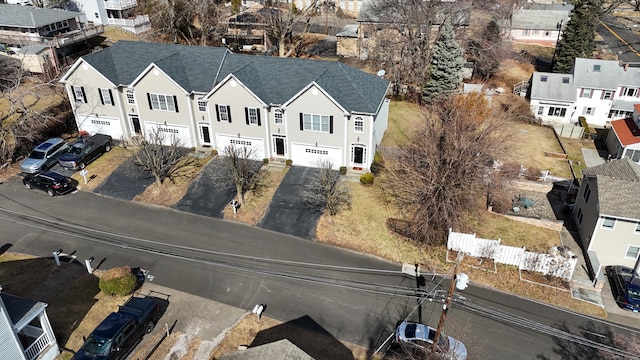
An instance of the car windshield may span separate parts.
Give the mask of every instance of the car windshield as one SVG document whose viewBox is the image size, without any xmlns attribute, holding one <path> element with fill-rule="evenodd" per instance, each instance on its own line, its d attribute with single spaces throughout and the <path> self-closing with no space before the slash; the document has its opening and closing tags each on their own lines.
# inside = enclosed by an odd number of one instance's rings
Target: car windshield
<svg viewBox="0 0 640 360">
<path fill-rule="evenodd" d="M 629 300 L 635 303 L 640 303 L 640 288 L 639 288 L 635 286 L 629 286 L 627 290 Z"/>
<path fill-rule="evenodd" d="M 77 155 L 81 154 L 82 150 L 82 148 L 80 147 L 72 147 L 67 151 L 72 154 Z"/>
<path fill-rule="evenodd" d="M 86 341 L 83 347 L 87 352 L 99 355 L 105 355 L 109 354 L 111 346 L 111 339 L 107 339 L 91 335 Z"/>
<path fill-rule="evenodd" d="M 415 336 L 417 325 L 415 324 L 407 324 L 406 328 L 405 329 L 405 337 L 408 339 L 415 338 Z"/>
<path fill-rule="evenodd" d="M 40 151 L 32 151 L 29 156 L 29 158 L 34 159 L 44 159 L 45 157 L 45 153 Z"/>
</svg>

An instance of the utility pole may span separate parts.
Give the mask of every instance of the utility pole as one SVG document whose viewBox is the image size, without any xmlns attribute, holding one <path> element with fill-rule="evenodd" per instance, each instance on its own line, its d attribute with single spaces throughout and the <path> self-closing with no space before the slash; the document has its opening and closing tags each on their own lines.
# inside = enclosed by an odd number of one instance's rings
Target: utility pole
<svg viewBox="0 0 640 360">
<path fill-rule="evenodd" d="M 420 296 L 419 297 L 420 285 L 420 276 L 419 267 L 418 263 L 415 263 L 415 267 L 416 287 L 416 299 L 418 306 L 418 322 L 422 324 L 422 300 Z"/>
<path fill-rule="evenodd" d="M 456 287 L 460 290 L 465 289 L 468 285 L 468 276 L 465 274 L 460 274 L 459 279 L 457 271 L 459 263 L 462 259 L 462 253 L 459 253 L 455 264 L 452 278 L 448 292 L 439 321 L 434 338 L 432 349 L 436 350 L 438 346 L 438 343 L 444 324 L 448 309 L 449 309 L 454 292 Z"/>
</svg>

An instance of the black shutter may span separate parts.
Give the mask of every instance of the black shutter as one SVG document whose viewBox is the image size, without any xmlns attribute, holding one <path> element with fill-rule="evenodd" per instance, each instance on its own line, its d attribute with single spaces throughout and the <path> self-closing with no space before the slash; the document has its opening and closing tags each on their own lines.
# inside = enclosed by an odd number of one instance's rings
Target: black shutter
<svg viewBox="0 0 640 360">
<path fill-rule="evenodd" d="M 260 113 L 261 113 L 260 109 L 256 109 L 257 116 L 258 126 L 261 126 L 261 117 Z"/>
<path fill-rule="evenodd" d="M 227 110 L 228 122 L 231 123 L 232 121 L 231 115 L 230 106 L 226 106 Z"/>
<path fill-rule="evenodd" d="M 86 103 L 87 103 L 87 99 L 86 94 L 84 88 L 85 87 L 81 87 L 81 91 L 83 95 L 83 102 Z"/>
<path fill-rule="evenodd" d="M 303 131 L 304 126 L 303 113 L 300 113 L 300 130 Z"/>
<path fill-rule="evenodd" d="M 108 89 L 110 99 L 112 107 L 113 106 L 115 106 L 115 102 L 114 102 L 112 94 L 112 90 L 110 89 Z"/>
<path fill-rule="evenodd" d="M 249 119 L 248 109 L 249 108 L 245 107 L 245 112 L 246 124 L 248 125 L 250 124 Z"/>
<path fill-rule="evenodd" d="M 178 106 L 177 97 L 175 96 L 173 96 L 174 103 L 175 109 L 176 114 L 178 111 L 179 113 Z"/>
<path fill-rule="evenodd" d="M 329 131 L 330 134 L 333 134 L 333 116 L 330 116 Z"/>
<path fill-rule="evenodd" d="M 101 103 L 103 105 L 105 104 L 101 89 L 99 88 L 98 90 Z"/>
<path fill-rule="evenodd" d="M 149 93 L 147 93 L 147 95 L 149 107 L 150 110 L 153 110 L 152 105 L 152 103 L 151 98 Z"/>
<path fill-rule="evenodd" d="M 216 115 L 218 123 L 220 120 L 220 115 L 219 111 L 218 104 L 215 104 Z"/>
</svg>

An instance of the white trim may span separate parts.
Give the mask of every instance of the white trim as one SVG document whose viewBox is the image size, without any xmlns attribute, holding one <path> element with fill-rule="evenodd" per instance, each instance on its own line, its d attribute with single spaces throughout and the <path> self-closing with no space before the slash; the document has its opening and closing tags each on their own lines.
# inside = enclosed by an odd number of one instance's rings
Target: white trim
<svg viewBox="0 0 640 360">
<path fill-rule="evenodd" d="M 632 247 L 638 248 L 638 255 L 640 255 L 640 246 L 636 245 L 628 245 L 624 255 L 624 259 L 628 259 L 637 260 L 638 258 L 638 256 L 634 257 L 630 257 L 626 255 L 629 253 L 629 248 Z"/>
<path fill-rule="evenodd" d="M 340 104 L 332 97 L 320 86 L 314 81 L 313 81 L 299 92 L 287 101 L 283 103 L 281 107 L 286 109 L 289 104 L 290 104 L 312 87 L 315 86 L 324 95 L 340 109 L 345 115 L 349 115 L 349 112 Z"/>
<path fill-rule="evenodd" d="M 163 70 L 154 63 L 153 62 L 146 67 L 132 82 L 129 86 L 130 87 L 134 88 L 137 84 L 139 82 L 153 69 L 155 68 L 163 75 L 167 78 L 176 86 L 183 91 L 185 95 L 189 95 L 190 94 L 171 77 L 166 74 Z"/>
<path fill-rule="evenodd" d="M 267 107 L 268 105 L 252 91 L 232 74 L 229 74 L 217 85 L 204 96 L 208 101 L 217 91 L 229 81 L 233 79 L 244 89 L 252 96 L 261 103 L 263 107 Z"/>
<path fill-rule="evenodd" d="M 599 227 L 604 230 L 611 231 L 615 230 L 616 225 L 617 223 L 617 219 L 612 217 L 603 217 L 605 216 L 601 217 L 600 225 Z M 606 227 L 604 224 L 605 220 L 606 220 L 609 219 L 613 220 L 613 225 L 610 227 Z"/>
<path fill-rule="evenodd" d="M 92 69 L 110 84 L 115 87 L 117 87 L 118 86 L 111 81 L 99 71 L 96 69 L 82 58 L 80 58 L 65 74 L 59 81 L 59 82 L 63 83 L 67 83 L 68 78 L 81 64 L 85 64 Z"/>
</svg>

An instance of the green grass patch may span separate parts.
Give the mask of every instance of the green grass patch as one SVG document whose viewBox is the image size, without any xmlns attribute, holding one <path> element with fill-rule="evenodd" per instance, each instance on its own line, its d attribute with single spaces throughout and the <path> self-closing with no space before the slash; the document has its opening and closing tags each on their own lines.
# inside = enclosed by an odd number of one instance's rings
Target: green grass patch
<svg viewBox="0 0 640 360">
<path fill-rule="evenodd" d="M 415 123 L 421 119 L 423 115 L 419 106 L 413 103 L 405 101 L 391 101 L 389 108 L 389 116 L 388 127 L 381 142 L 381 146 L 397 146 L 407 140 L 407 134 L 409 134 Z"/>
</svg>

